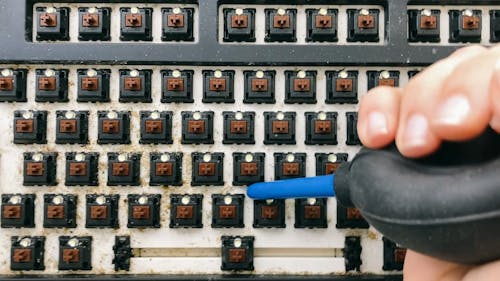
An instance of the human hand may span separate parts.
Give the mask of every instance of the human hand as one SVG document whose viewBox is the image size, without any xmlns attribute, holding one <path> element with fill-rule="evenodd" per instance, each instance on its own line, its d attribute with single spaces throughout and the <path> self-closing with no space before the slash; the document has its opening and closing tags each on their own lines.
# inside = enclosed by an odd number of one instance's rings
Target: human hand
<svg viewBox="0 0 500 281">
<path fill-rule="evenodd" d="M 449 57 L 434 64 L 417 75 L 404 88 L 376 87 L 361 98 L 358 125 L 358 135 L 365 146 L 371 148 L 382 148 L 395 141 L 400 152 L 407 157 L 416 158 L 430 154 L 437 150 L 442 141 L 461 141 L 473 138 L 479 135 L 489 126 L 500 133 L 500 45 L 489 49 L 478 46 L 473 46 L 459 49 Z M 498 280 L 500 273 L 500 261 L 478 266 L 466 266 L 438 260 L 409 250 L 405 259 L 404 281 L 445 281 Z"/>
</svg>

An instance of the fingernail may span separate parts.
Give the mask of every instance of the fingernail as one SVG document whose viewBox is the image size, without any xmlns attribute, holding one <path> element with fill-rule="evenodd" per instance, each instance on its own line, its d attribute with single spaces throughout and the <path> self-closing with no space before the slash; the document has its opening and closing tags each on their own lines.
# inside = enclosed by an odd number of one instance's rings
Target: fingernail
<svg viewBox="0 0 500 281">
<path fill-rule="evenodd" d="M 424 115 L 420 114 L 413 114 L 407 121 L 406 126 L 403 137 L 404 141 L 404 147 L 421 147 L 426 145 L 427 141 L 428 131 L 429 127 L 427 119 Z"/>
<path fill-rule="evenodd" d="M 368 135 L 372 137 L 374 136 L 387 135 L 388 133 L 388 128 L 387 119 L 386 117 L 383 113 L 376 111 L 374 112 L 369 113 L 368 118 L 367 131 Z"/>
<path fill-rule="evenodd" d="M 436 119 L 436 124 L 449 125 L 455 126 L 460 125 L 466 120 L 469 115 L 470 111 L 470 104 L 468 98 L 464 95 L 457 95 L 450 97 L 439 105 L 437 110 Z"/>
<path fill-rule="evenodd" d="M 491 127 L 497 130 L 500 129 L 500 116 L 494 116 L 490 122 Z"/>
</svg>

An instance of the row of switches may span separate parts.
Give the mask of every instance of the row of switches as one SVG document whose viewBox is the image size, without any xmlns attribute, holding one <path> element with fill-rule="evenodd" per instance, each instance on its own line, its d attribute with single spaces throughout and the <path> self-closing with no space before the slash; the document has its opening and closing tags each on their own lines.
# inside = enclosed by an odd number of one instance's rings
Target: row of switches
<svg viewBox="0 0 500 281">
<path fill-rule="evenodd" d="M 70 40 L 69 32 L 70 14 L 70 7 L 64 7 L 57 8 L 51 7 L 38 7 L 36 10 L 36 37 L 38 41 L 49 40 L 58 40 L 65 41 Z M 82 7 L 78 9 L 78 16 L 79 32 L 78 39 L 81 41 L 107 41 L 111 40 L 111 17 L 112 9 L 108 7 L 102 7 L 98 8 L 90 7 Z M 119 9 L 120 11 L 120 40 L 125 41 L 153 41 L 152 8 L 123 7 Z M 164 41 L 193 41 L 194 12 L 194 8 L 186 8 L 170 7 L 161 9 L 162 17 L 162 35 L 161 39 Z"/>
<path fill-rule="evenodd" d="M 54 186 L 58 184 L 56 176 L 57 162 L 57 152 L 45 152 L 41 153 L 25 152 L 23 162 L 23 185 L 28 186 Z M 122 153 L 108 152 L 107 179 L 107 186 L 141 186 L 141 153 Z M 98 186 L 99 154 L 94 152 L 77 153 L 69 151 L 66 155 L 65 176 L 65 186 Z M 209 185 L 220 186 L 224 185 L 224 153 L 212 153 L 192 152 L 191 157 L 192 175 L 191 186 Z M 180 186 L 184 184 L 182 180 L 182 153 L 162 153 L 154 152 L 149 155 L 150 170 L 149 185 Z M 240 186 L 264 181 L 265 175 L 265 154 L 260 152 L 252 153 L 234 152 L 233 157 L 233 185 Z M 306 153 L 274 153 L 274 160 L 275 180 L 281 180 L 306 176 Z M 347 154 L 341 153 L 334 154 L 316 153 L 316 175 L 333 174 L 339 165 L 347 160 Z"/>
<path fill-rule="evenodd" d="M 45 259 L 44 254 L 46 246 L 46 238 L 42 236 L 12 236 L 11 241 L 11 270 L 45 270 Z M 220 237 L 221 245 L 221 270 L 228 271 L 254 271 L 254 236 L 225 236 Z M 60 236 L 58 240 L 59 250 L 58 270 L 92 270 L 92 236 Z M 134 250 L 131 246 L 130 236 L 114 236 L 115 243 L 112 249 L 114 253 L 113 263 L 116 271 L 121 270 L 130 270 L 130 261 L 134 256 Z M 362 249 L 360 236 L 346 236 L 343 251 L 346 271 L 359 271 L 362 264 L 361 255 Z M 401 270 L 406 250 L 397 246 L 384 237 L 384 270 Z"/>
<path fill-rule="evenodd" d="M 149 69 L 128 70 L 124 69 L 119 71 L 120 76 L 119 87 L 119 103 L 140 102 L 149 103 L 153 102 L 152 91 L 152 79 L 153 71 Z M 35 102 L 68 102 L 69 69 L 36 69 L 36 75 Z M 78 76 L 77 87 L 77 102 L 110 102 L 110 77 L 111 73 L 109 69 L 80 69 L 76 71 Z M 203 77 L 203 103 L 235 103 L 235 77 L 235 70 L 203 70 Z M 317 103 L 317 71 L 285 71 L 285 94 L 284 103 L 289 104 L 300 103 L 313 104 Z M 166 103 L 174 102 L 193 103 L 193 80 L 194 70 L 162 70 L 161 102 Z M 276 71 L 269 70 L 244 71 L 244 103 L 276 103 L 275 95 Z M 358 103 L 358 71 L 346 71 L 326 71 L 326 103 Z M 12 101 L 23 102 L 27 101 L 26 92 L 27 70 L 19 69 L 4 69 L 0 78 L 0 101 Z M 400 71 L 383 71 L 367 71 L 368 90 L 377 86 L 399 86 Z M 407 74 L 412 78 L 418 71 L 411 71 Z"/>
<path fill-rule="evenodd" d="M 44 194 L 43 199 L 43 228 L 77 228 L 77 194 Z M 101 194 L 87 194 L 85 205 L 85 228 L 119 228 L 119 210 L 120 196 L 116 194 L 107 195 Z M 126 200 L 128 207 L 127 228 L 160 228 L 161 200 L 161 194 L 129 194 Z M 203 220 L 203 194 L 171 194 L 169 207 L 170 211 L 170 228 L 203 228 Z M 2 194 L 2 208 L 1 227 L 6 228 L 35 228 L 34 216 L 35 212 L 35 194 Z M 244 208 L 245 196 L 241 194 L 212 194 L 211 228 L 244 228 Z M 295 199 L 295 228 L 328 228 L 327 202 L 326 198 Z M 257 228 L 286 228 L 285 200 L 254 200 L 253 205 L 254 214 L 252 227 Z M 338 206 L 337 211 L 337 228 L 352 228 L 367 229 L 369 226 L 357 209 Z"/>
<path fill-rule="evenodd" d="M 47 143 L 47 111 L 15 111 L 13 123 L 13 143 L 18 144 L 42 144 Z M 130 144 L 131 118 L 131 111 L 97 111 L 98 125 L 97 144 Z M 181 111 L 181 144 L 214 144 L 214 111 Z M 140 144 L 173 144 L 172 133 L 174 115 L 172 111 L 140 111 Z M 88 144 L 89 111 L 56 111 L 56 144 Z M 337 145 L 337 112 L 305 112 L 305 145 Z M 264 131 L 264 144 L 270 145 L 277 144 L 296 144 L 296 112 L 264 112 L 264 126 L 259 127 Z M 223 112 L 223 144 L 255 144 L 256 117 L 254 112 L 238 112 Z M 347 134 L 346 145 L 356 145 L 360 144 L 357 132 L 357 112 L 346 112 Z"/>
<path fill-rule="evenodd" d="M 281 9 L 265 9 L 265 13 L 266 19 L 265 24 L 266 34 L 264 40 L 267 42 L 297 42 L 297 9 Z M 246 9 L 224 9 L 224 41 L 229 42 L 256 42 L 255 26 L 256 9 L 248 8 Z M 376 9 L 347 9 L 348 23 L 347 42 L 379 42 L 379 16 L 380 10 Z M 338 9 L 307 9 L 307 34 L 306 41 L 313 42 L 338 42 Z"/>
</svg>

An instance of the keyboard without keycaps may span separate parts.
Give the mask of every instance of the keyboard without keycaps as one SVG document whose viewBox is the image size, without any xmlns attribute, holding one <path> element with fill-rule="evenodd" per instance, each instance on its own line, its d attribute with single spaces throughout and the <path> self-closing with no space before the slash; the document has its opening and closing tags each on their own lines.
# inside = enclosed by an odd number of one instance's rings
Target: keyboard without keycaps
<svg viewBox="0 0 500 281">
<path fill-rule="evenodd" d="M 124 278 L 132 280 L 291 279 L 330 280 L 400 280 L 406 251 L 370 227 L 357 209 L 339 206 L 334 198 L 314 198 L 291 200 L 252 200 L 246 196 L 246 186 L 252 183 L 334 173 L 340 164 L 351 159 L 361 147 L 357 132 L 357 111 L 360 98 L 376 86 L 402 87 L 423 68 L 469 43 L 494 44 L 500 40 L 500 7 L 496 1 L 350 1 L 236 1 L 68 1 L 0 0 L 0 124 L 5 131 L 0 143 L 1 242 L 0 275 L 2 279 L 29 278 Z"/>
</svg>

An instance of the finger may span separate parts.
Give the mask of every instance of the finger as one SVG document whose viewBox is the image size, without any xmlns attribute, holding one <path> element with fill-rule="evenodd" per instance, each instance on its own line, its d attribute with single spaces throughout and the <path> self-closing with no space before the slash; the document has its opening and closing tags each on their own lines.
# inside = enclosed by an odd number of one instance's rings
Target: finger
<svg viewBox="0 0 500 281">
<path fill-rule="evenodd" d="M 466 275 L 470 267 L 468 267 L 440 260 L 409 250 L 408 251 L 405 260 L 403 273 L 404 275 L 404 281 L 419 281 L 423 280 L 450 281 L 459 281 Z M 474 279 L 478 281 L 482 279 Z"/>
<path fill-rule="evenodd" d="M 421 157 L 431 153 L 439 147 L 441 140 L 430 128 L 430 122 L 429 118 L 432 114 L 432 109 L 438 97 L 437 93 L 442 89 L 443 81 L 448 78 L 459 64 L 482 53 L 486 52 L 485 48 L 478 46 L 472 46 L 461 50 L 457 53 L 449 57 L 434 64 L 413 78 L 403 90 L 403 94 L 401 104 L 399 126 L 396 136 L 396 143 L 401 153 L 408 157 Z"/>
<path fill-rule="evenodd" d="M 360 103 L 358 125 L 358 132 L 361 142 L 367 147 L 376 149 L 386 146 L 394 141 L 398 123 L 400 99 L 400 89 L 391 87 L 378 87 L 373 89 L 363 96 Z"/>
<path fill-rule="evenodd" d="M 498 59 L 495 68 L 492 78 L 490 88 L 490 98 L 492 106 L 493 116 L 490 122 L 490 126 L 495 130 L 500 133 L 500 59 Z"/>
<path fill-rule="evenodd" d="M 433 111 L 430 118 L 432 131 L 440 138 L 445 140 L 458 141 L 470 139 L 478 135 L 485 130 L 492 118 L 493 111 L 493 107 L 490 102 L 490 87 L 496 63 L 500 56 L 500 45 L 487 51 L 477 56 L 461 62 L 454 70 L 450 76 L 444 81 L 442 89 L 438 92 L 438 96 L 435 100 L 435 105 L 431 107 Z"/>
</svg>

